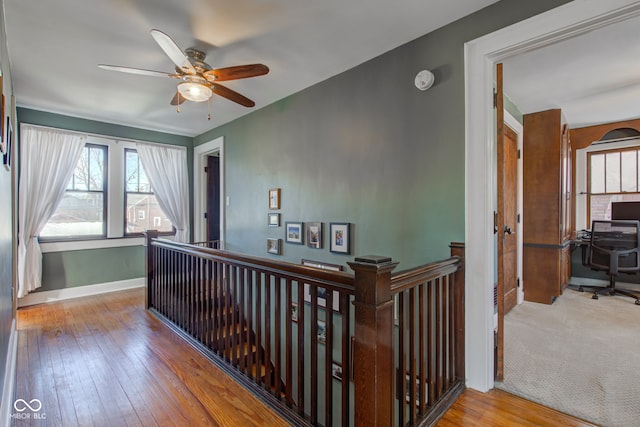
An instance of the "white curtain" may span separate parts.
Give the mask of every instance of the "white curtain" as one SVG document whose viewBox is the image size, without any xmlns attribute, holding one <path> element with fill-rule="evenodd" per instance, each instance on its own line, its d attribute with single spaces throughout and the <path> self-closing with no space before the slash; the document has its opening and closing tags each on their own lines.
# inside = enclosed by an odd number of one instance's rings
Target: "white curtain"
<svg viewBox="0 0 640 427">
<path fill-rule="evenodd" d="M 63 196 L 84 148 L 86 136 L 59 130 L 22 125 L 20 134 L 21 140 L 18 222 L 19 229 L 18 244 L 18 287 L 17 296 L 21 298 L 41 286 L 42 256 L 37 237 L 57 208 Z"/>
<path fill-rule="evenodd" d="M 171 223 L 177 230 L 175 240 L 179 242 L 189 242 L 189 194 L 186 149 L 152 144 L 136 143 L 137 150 L 141 162 L 157 199 L 160 207 Z"/>
</svg>

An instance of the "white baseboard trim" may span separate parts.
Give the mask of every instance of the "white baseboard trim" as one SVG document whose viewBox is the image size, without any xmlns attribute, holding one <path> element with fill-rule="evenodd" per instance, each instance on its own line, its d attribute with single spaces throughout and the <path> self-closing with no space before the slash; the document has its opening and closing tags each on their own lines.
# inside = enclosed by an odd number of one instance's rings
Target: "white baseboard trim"
<svg viewBox="0 0 640 427">
<path fill-rule="evenodd" d="M 7 353 L 7 357 L 5 371 L 5 376 L 3 381 L 2 396 L 2 402 L 0 408 L 0 426 L 6 427 L 10 427 L 12 419 L 11 415 L 13 407 L 16 375 L 17 353 L 17 339 L 16 320 L 12 319 L 11 331 Z"/>
<path fill-rule="evenodd" d="M 142 287 L 145 287 L 145 277 L 91 285 L 89 285 L 62 289 L 58 290 L 38 292 L 29 294 L 22 298 L 18 299 L 18 307 L 23 307 L 33 305 L 58 301 L 75 298 L 95 295 L 117 291 Z"/>
</svg>

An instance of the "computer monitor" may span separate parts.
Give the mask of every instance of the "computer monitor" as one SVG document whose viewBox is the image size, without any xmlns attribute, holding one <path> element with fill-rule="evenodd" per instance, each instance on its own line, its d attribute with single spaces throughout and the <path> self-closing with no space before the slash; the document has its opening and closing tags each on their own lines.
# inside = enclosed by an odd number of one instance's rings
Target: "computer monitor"
<svg viewBox="0 0 640 427">
<path fill-rule="evenodd" d="M 628 202 L 612 202 L 611 215 L 611 220 L 636 220 L 640 221 L 640 202 L 636 201 Z"/>
</svg>

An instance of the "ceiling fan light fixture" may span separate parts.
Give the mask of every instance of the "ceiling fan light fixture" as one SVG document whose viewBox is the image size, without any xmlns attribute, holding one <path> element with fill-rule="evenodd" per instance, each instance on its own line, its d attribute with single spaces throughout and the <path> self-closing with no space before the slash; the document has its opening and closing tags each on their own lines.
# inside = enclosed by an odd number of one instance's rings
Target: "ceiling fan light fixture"
<svg viewBox="0 0 640 427">
<path fill-rule="evenodd" d="M 202 102 L 206 101 L 210 99 L 213 93 L 210 87 L 196 81 L 186 81 L 179 84 L 177 89 L 180 94 L 186 99 L 195 102 Z"/>
</svg>

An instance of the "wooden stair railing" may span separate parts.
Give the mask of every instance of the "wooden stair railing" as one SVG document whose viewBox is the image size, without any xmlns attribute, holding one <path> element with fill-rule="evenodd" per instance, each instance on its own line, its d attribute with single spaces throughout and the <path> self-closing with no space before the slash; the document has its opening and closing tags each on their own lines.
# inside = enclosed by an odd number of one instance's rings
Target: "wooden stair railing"
<svg viewBox="0 0 640 427">
<path fill-rule="evenodd" d="M 464 295 L 463 244 L 451 244 L 452 258 L 394 274 L 396 264 L 390 258 L 374 256 L 358 257 L 348 263 L 354 274 L 324 270 L 214 249 L 216 244 L 191 245 L 166 241 L 149 232 L 147 236 L 147 308 L 240 383 L 260 397 L 292 425 L 374 425 L 397 426 L 430 425 L 447 410 L 464 387 Z M 292 317 L 295 306 L 297 319 Z"/>
</svg>

